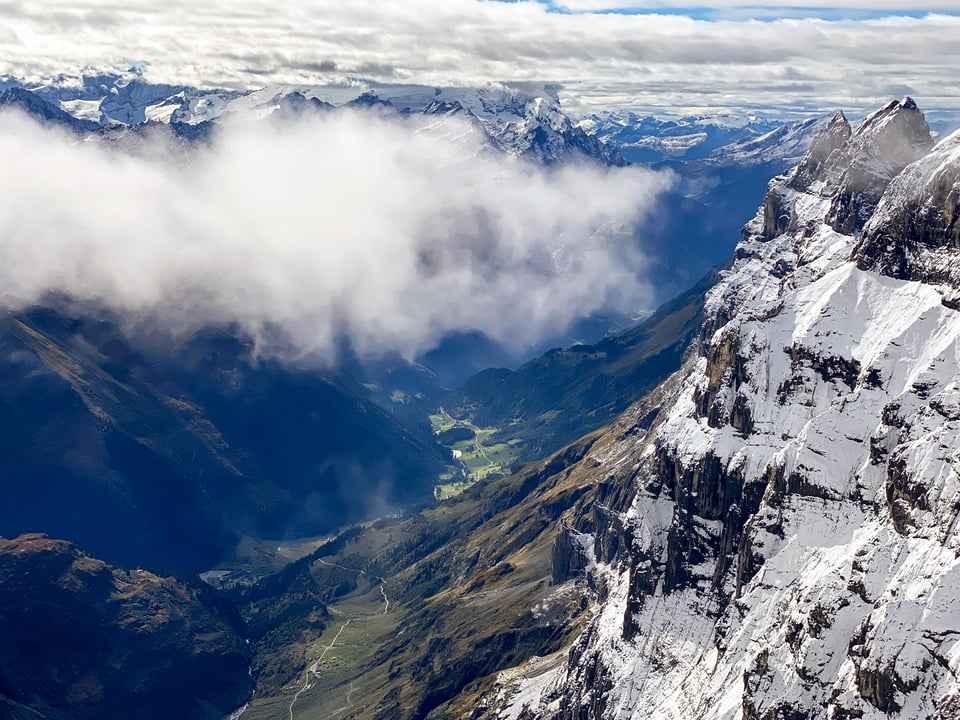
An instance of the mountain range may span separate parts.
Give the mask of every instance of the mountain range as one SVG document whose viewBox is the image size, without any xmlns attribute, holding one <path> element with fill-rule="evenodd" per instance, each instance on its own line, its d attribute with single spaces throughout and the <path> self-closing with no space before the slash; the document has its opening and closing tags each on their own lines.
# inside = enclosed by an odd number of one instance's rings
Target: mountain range
<svg viewBox="0 0 960 720">
<path fill-rule="evenodd" d="M 727 145 L 743 143 L 763 136 L 782 126 L 782 122 L 755 116 L 723 115 L 690 116 L 672 119 L 640 115 L 634 112 L 608 111 L 583 118 L 576 124 L 585 132 L 605 142 L 618 146 L 628 161 L 646 163 L 667 160 L 692 160 L 701 159 Z"/>
<path fill-rule="evenodd" d="M 200 89 L 148 83 L 135 72 L 106 75 L 84 76 L 38 86 L 24 86 L 10 79 L 0 97 L 0 105 L 15 105 L 37 118 L 86 133 L 98 128 L 134 127 L 146 124 L 168 125 L 176 134 L 191 138 L 204 138 L 221 123 L 235 117 L 263 117 L 349 107 L 380 108 L 395 115 L 460 116 L 495 149 L 548 165 L 585 156 L 613 166 L 625 164 L 617 146 L 604 144 L 575 125 L 562 110 L 554 87 L 526 84 L 474 89 L 368 83 L 338 86 L 274 86 L 251 92 Z"/>
<path fill-rule="evenodd" d="M 882 107 L 855 130 L 840 112 L 829 121 L 800 163 L 771 182 L 765 203 L 745 229 L 732 265 L 707 293 L 699 330 L 678 371 L 602 429 L 502 480 L 480 484 L 434 511 L 346 535 L 235 597 L 249 618 L 281 603 L 297 588 L 314 588 L 334 622 L 300 645 L 302 662 L 276 666 L 245 717 L 274 718 L 291 700 L 303 716 L 347 710 L 352 717 L 465 718 L 684 718 L 957 717 L 958 708 L 956 488 L 958 330 L 955 274 L 960 132 L 934 143 L 921 111 L 908 98 Z M 352 647 L 348 662 L 326 662 L 323 647 Z"/>
<path fill-rule="evenodd" d="M 145 332 L 132 336 L 108 317 L 82 313 L 44 308 L 4 318 L 0 327 L 0 363 L 5 381 L 0 391 L 5 499 L 0 512 L 0 527 L 5 536 L 39 530 L 74 541 L 110 562 L 180 572 L 200 572 L 217 563 L 244 535 L 278 539 L 329 532 L 350 523 L 432 501 L 433 481 L 446 462 L 444 451 L 435 443 L 426 421 L 405 424 L 373 402 L 362 386 L 345 374 L 256 359 L 242 336 L 227 329 L 211 330 L 177 346 Z"/>
<path fill-rule="evenodd" d="M 611 113 L 575 124 L 563 113 L 553 88 L 522 86 L 475 90 L 395 86 L 276 88 L 250 93 L 151 85 L 129 74 L 26 88 L 5 80 L 0 102 L 90 139 L 132 139 L 144 127 L 168 128 L 187 145 L 208 142 L 231 114 L 326 113 L 348 104 L 393 116 L 462 114 L 491 148 L 546 165 L 586 162 L 617 166 L 640 157 L 679 176 L 657 231 L 646 238 L 671 275 L 661 287 L 683 290 L 703 263 L 732 259 L 631 328 L 612 316 L 588 319 L 600 337 L 477 374 L 469 356 L 499 350 L 482 337 L 456 336 L 415 362 L 390 358 L 370 365 L 347 349 L 329 366 L 261 358 L 236 327 L 212 327 L 174 343 L 144 327 L 133 333 L 111 311 L 61 298 L 4 317 L 0 326 L 0 446 L 6 459 L 0 534 L 0 574 L 0 711 L 14 718 L 121 717 L 302 717 L 623 720 L 630 718 L 954 718 L 960 715 L 960 597 L 958 589 L 960 285 L 960 131 L 936 140 L 914 100 L 892 101 L 854 127 L 842 113 L 795 123 L 695 118 L 671 123 Z M 436 503 L 433 483 L 454 460 L 425 421 L 436 402 L 467 423 L 496 427 L 494 439 L 523 448 L 514 471 Z M 748 207 L 753 219 L 731 232 L 732 216 Z"/>
</svg>

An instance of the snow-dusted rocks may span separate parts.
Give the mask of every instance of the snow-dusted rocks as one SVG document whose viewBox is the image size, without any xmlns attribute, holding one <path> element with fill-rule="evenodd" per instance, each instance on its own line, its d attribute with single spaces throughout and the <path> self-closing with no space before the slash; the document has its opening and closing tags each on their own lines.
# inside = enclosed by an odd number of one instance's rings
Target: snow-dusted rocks
<svg viewBox="0 0 960 720">
<path fill-rule="evenodd" d="M 0 92 L 0 110 L 7 108 L 15 108 L 44 124 L 58 124 L 66 127 L 76 132 L 89 132 L 98 127 L 96 122 L 71 115 L 59 107 L 28 91 L 18 87 L 13 87 Z"/>
<path fill-rule="evenodd" d="M 705 165 L 719 167 L 726 166 L 744 168 L 760 165 L 768 165 L 778 161 L 794 163 L 803 158 L 814 141 L 823 136 L 823 131 L 833 120 L 828 116 L 811 118 L 807 120 L 787 123 L 761 135 L 738 141 L 711 152 L 703 161 Z"/>
<path fill-rule="evenodd" d="M 802 191 L 809 191 L 815 183 L 819 183 L 817 190 L 818 194 L 829 195 L 831 191 L 825 182 L 829 176 L 826 167 L 834 153 L 841 153 L 849 141 L 852 133 L 850 125 L 842 111 L 838 111 L 830 119 L 826 126 L 822 126 L 820 131 L 811 143 L 809 149 L 799 164 L 790 182 L 790 187 Z"/>
<path fill-rule="evenodd" d="M 10 88 L 19 104 L 30 103 L 30 112 L 80 131 L 150 124 L 167 125 L 178 134 L 189 138 L 204 137 L 215 125 L 232 117 L 285 117 L 340 107 L 375 109 L 397 117 L 422 116 L 459 116 L 495 149 L 546 164 L 589 158 L 607 165 L 620 166 L 626 164 L 619 150 L 576 126 L 564 112 L 553 86 L 526 83 L 480 88 L 439 88 L 427 86 L 366 83 L 332 86 L 273 86 L 250 92 L 202 89 L 146 83 L 136 71 L 112 75 L 67 78 L 36 88 Z"/>
<path fill-rule="evenodd" d="M 931 153 L 902 173 L 891 185 L 873 216 L 865 228 L 856 252 L 858 264 L 863 269 L 872 269 L 897 278 L 948 284 L 952 289 L 960 287 L 960 174 L 960 130 L 940 141 Z M 955 302 L 956 292 L 947 292 L 947 302 Z"/>
<path fill-rule="evenodd" d="M 768 135 L 781 127 L 782 123 L 748 115 L 693 116 L 671 119 L 643 116 L 633 112 L 601 112 L 583 119 L 577 125 L 587 133 L 603 141 L 621 147 L 629 160 L 640 162 L 704 158 L 719 148 L 733 144 L 742 144 Z"/>
<path fill-rule="evenodd" d="M 867 117 L 833 162 L 833 167 L 840 172 L 837 191 L 834 195 L 827 217 L 828 224 L 839 232 L 850 234 L 858 233 L 874 209 L 888 183 L 907 165 L 926 154 L 934 144 L 926 121 L 912 99 L 907 97 L 902 101 L 894 101 Z"/>
<path fill-rule="evenodd" d="M 572 524 L 571 537 L 594 536 L 593 584 L 600 589 L 598 611 L 559 669 L 501 693 L 503 718 L 617 719 L 957 718 L 960 714 L 960 319 L 954 272 L 931 273 L 943 258 L 955 258 L 958 139 L 953 135 L 917 162 L 931 147 L 922 113 L 908 100 L 886 106 L 852 133 L 841 114 L 831 120 L 800 166 L 771 183 L 769 200 L 745 230 L 733 267 L 709 294 L 700 345 L 637 423 L 628 413 L 615 428 L 617 443 L 603 456 L 586 457 L 610 482 L 630 489 L 628 502 L 614 502 Z M 907 256 L 906 265 L 887 260 Z"/>
</svg>

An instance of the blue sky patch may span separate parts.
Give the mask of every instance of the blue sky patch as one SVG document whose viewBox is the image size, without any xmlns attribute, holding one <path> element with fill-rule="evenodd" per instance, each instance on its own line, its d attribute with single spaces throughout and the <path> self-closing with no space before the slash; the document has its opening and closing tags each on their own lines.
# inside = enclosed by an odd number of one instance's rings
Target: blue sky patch
<svg viewBox="0 0 960 720">
<path fill-rule="evenodd" d="M 922 18 L 931 14 L 960 16 L 960 10 L 933 10 L 917 6 L 878 10 L 830 7 L 781 6 L 748 4 L 720 8 L 703 6 L 654 8 L 645 7 L 615 8 L 596 10 L 571 10 L 555 0 L 535 0 L 552 12 L 562 14 L 674 15 L 709 21 L 722 20 L 748 20 L 773 21 L 790 18 L 817 18 L 830 21 L 849 20 L 869 20 L 894 16 L 899 17 Z M 500 2 L 515 3 L 524 0 L 495 0 Z"/>
</svg>

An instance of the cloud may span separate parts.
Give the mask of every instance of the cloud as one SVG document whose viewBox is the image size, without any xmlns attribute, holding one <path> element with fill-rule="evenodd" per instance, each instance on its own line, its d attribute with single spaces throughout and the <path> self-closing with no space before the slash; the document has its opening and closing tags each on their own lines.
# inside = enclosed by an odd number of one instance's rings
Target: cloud
<svg viewBox="0 0 960 720">
<path fill-rule="evenodd" d="M 810 18 L 758 22 L 751 19 L 708 21 L 677 15 L 623 15 L 553 12 L 542 3 L 475 0 L 308 0 L 292 3 L 269 3 L 264 0 L 213 0 L 201 4 L 177 0 L 50 0 L 42 4 L 16 3 L 0 11 L 0 71 L 31 78 L 76 72 L 87 65 L 106 67 L 142 60 L 150 62 L 147 79 L 198 86 L 260 87 L 270 83 L 317 83 L 354 74 L 381 81 L 473 86 L 493 80 L 561 83 L 566 106 L 581 113 L 612 106 L 651 109 L 796 108 L 870 110 L 888 101 L 906 74 L 924 109 L 960 109 L 960 88 L 951 80 L 960 61 L 960 18 L 954 16 L 894 17 L 898 11 L 915 13 L 918 6 L 879 0 L 892 17 L 831 22 Z M 791 88 L 770 81 L 792 67 L 808 78 Z M 567 0 L 568 6 L 589 9 L 593 0 Z M 957 8 L 955 3 L 932 0 L 930 9 Z M 706 5 L 727 7 L 725 0 L 709 0 Z M 779 3 L 753 3 L 768 9 Z M 617 0 L 600 0 L 602 5 L 617 4 Z"/>
<path fill-rule="evenodd" d="M 563 329 L 573 319 L 610 304 L 636 308 L 649 300 L 642 278 L 645 258 L 616 229 L 641 223 L 670 179 L 650 171 L 573 166 L 552 172 L 490 152 L 467 126 L 453 118 L 424 125 L 417 119 L 401 122 L 360 111 L 340 111 L 284 121 L 237 122 L 224 126 L 209 149 L 184 150 L 160 130 L 135 153 L 121 153 L 104 142 L 77 141 L 11 113 L 0 116 L 0 153 L 4 166 L 0 187 L 0 307 L 14 310 L 42 301 L 52 293 L 119 311 L 130 323 L 157 322 L 174 334 L 190 332 L 208 324 L 235 324 L 259 340 L 262 352 L 330 355 L 341 333 L 362 353 L 397 351 L 410 357 L 431 347 L 450 330 L 479 330 L 516 348 L 525 347 Z"/>
</svg>

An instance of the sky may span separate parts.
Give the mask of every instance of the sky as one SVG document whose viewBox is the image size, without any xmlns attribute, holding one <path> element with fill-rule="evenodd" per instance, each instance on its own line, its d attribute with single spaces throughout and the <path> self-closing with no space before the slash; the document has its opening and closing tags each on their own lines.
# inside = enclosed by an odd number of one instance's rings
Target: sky
<svg viewBox="0 0 960 720">
<path fill-rule="evenodd" d="M 733 0 L 555 0 L 512 2 L 493 0 L 307 0 L 279 3 L 262 0 L 47 0 L 42 3 L 0 1 L 0 73 L 33 80 L 91 68 L 107 69 L 142 64 L 149 80 L 205 87 L 253 88 L 275 83 L 321 83 L 356 77 L 382 82 L 469 85 L 528 80 L 561 84 L 563 105 L 573 116 L 613 108 L 677 112 L 712 112 L 745 109 L 789 117 L 842 108 L 852 113 L 870 110 L 895 97 L 911 94 L 927 113 L 960 109 L 960 87 L 953 80 L 960 61 L 960 0 L 841 0 L 823 8 L 821 0 L 743 3 Z"/>
</svg>

